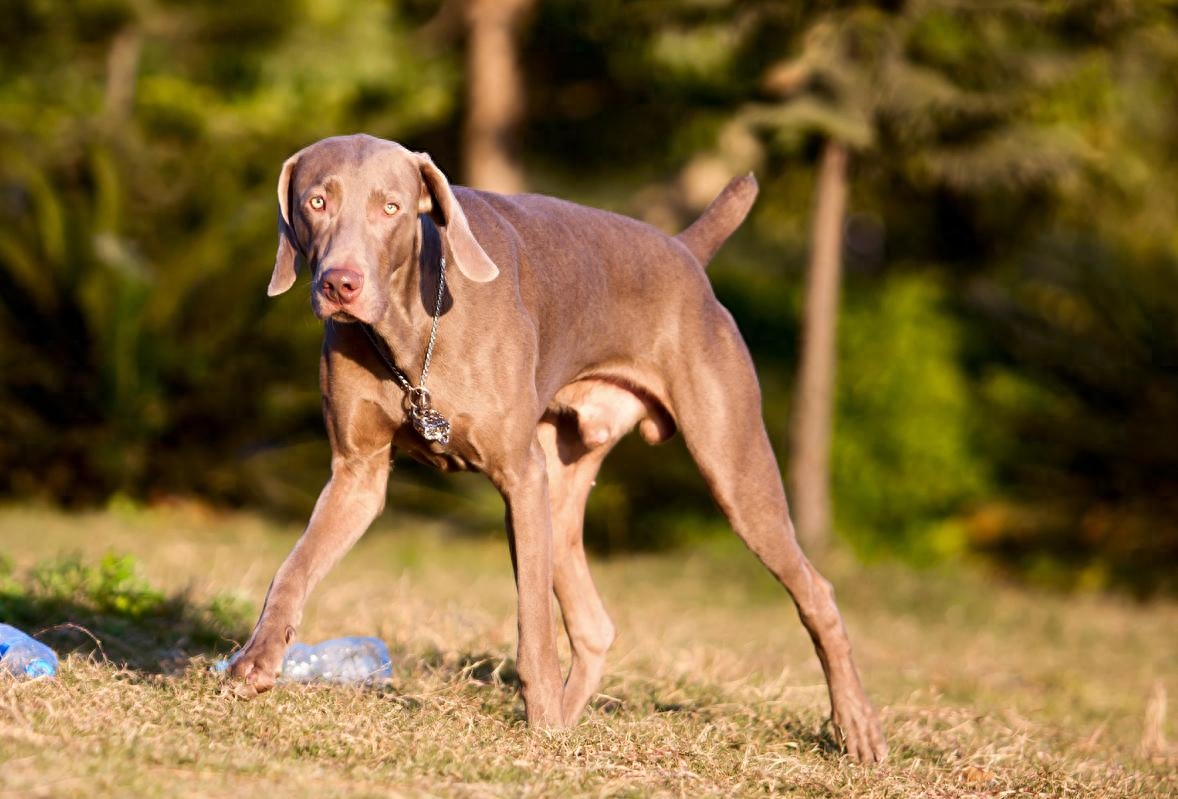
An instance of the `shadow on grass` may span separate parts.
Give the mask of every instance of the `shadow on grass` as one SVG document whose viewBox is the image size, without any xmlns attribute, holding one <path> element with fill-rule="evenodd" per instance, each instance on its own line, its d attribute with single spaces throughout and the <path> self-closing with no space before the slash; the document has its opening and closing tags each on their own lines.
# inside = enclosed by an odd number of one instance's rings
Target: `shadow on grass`
<svg viewBox="0 0 1178 799">
<path fill-rule="evenodd" d="M 427 671 L 449 683 L 470 682 L 519 698 L 521 684 L 514 660 L 499 654 L 487 652 L 447 655 L 439 651 L 430 651 L 423 655 L 415 656 L 402 655 L 399 666 L 411 673 Z M 709 721 L 719 716 L 739 713 L 729 705 L 722 709 L 717 708 L 714 700 L 698 701 L 662 701 L 655 697 L 661 689 L 651 684 L 612 696 L 599 693 L 588 703 L 593 712 L 610 716 L 631 712 L 639 713 L 680 714 L 696 717 Z M 817 726 L 802 716 L 788 714 L 774 719 L 783 737 L 796 742 L 802 751 L 819 752 L 826 756 L 837 758 L 844 754 L 829 719 Z M 414 710 L 421 705 L 411 696 L 401 696 L 396 700 Z M 515 721 L 524 721 L 523 709 L 521 705 L 514 710 Z"/>
<path fill-rule="evenodd" d="M 788 715 L 776 720 L 783 737 L 796 742 L 801 750 L 817 752 L 833 757 L 838 757 L 843 754 L 843 750 L 834 734 L 832 722 L 828 719 L 820 725 L 816 727 L 798 715 Z M 707 721 L 731 713 L 726 709 L 716 709 L 711 702 L 661 702 L 655 699 L 652 710 L 661 714 L 682 714 L 699 717 Z"/>
<path fill-rule="evenodd" d="M 0 561 L 0 620 L 17 627 L 52 647 L 60 657 L 75 653 L 94 657 L 146 674 L 173 673 L 182 669 L 195 654 L 217 656 L 228 652 L 248 635 L 245 604 L 220 596 L 201 604 L 184 592 L 168 595 L 149 586 L 138 574 L 137 565 L 132 558 L 107 555 L 95 567 L 75 557 L 43 562 L 21 575 L 14 575 L 10 565 Z"/>
<path fill-rule="evenodd" d="M 401 661 L 402 666 L 415 670 L 427 671 L 439 676 L 448 682 L 465 681 L 497 686 L 517 693 L 522 687 L 514 659 L 490 652 L 475 653 L 471 652 L 448 656 L 439 650 L 432 650 L 420 655 L 413 656 L 403 655 Z"/>
</svg>

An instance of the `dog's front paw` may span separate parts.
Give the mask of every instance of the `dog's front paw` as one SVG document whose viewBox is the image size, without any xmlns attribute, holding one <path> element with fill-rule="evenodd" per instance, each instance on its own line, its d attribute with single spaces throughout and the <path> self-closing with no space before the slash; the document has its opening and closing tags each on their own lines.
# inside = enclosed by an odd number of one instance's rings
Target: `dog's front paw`
<svg viewBox="0 0 1178 799">
<path fill-rule="evenodd" d="M 257 632 L 240 652 L 232 658 L 227 671 L 232 682 L 231 689 L 232 693 L 239 698 L 247 699 L 274 688 L 289 641 L 294 637 L 294 629 L 288 627 L 284 635 L 279 637 L 269 636 Z"/>
<path fill-rule="evenodd" d="M 864 695 L 842 697 L 832 705 L 832 722 L 835 736 L 848 755 L 855 761 L 866 764 L 883 762 L 887 758 L 888 748 L 876 712 Z"/>
</svg>

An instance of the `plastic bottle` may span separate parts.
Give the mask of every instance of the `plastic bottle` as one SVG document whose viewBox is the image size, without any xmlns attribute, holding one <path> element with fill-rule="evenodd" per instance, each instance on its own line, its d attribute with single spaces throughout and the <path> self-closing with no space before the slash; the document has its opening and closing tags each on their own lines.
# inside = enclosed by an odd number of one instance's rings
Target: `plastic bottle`
<svg viewBox="0 0 1178 799">
<path fill-rule="evenodd" d="M 391 659 L 386 645 L 380 639 L 372 637 L 353 636 L 329 640 L 316 645 L 297 643 L 290 646 L 285 654 L 279 677 L 280 682 L 309 682 L 360 683 L 376 681 L 391 677 Z M 219 661 L 213 665 L 214 672 L 226 672 L 235 659 L 236 655 L 231 659 Z"/>
<path fill-rule="evenodd" d="M 316 645 L 297 643 L 290 646 L 283 660 L 280 681 L 289 682 L 309 682 L 318 681 L 338 683 L 361 683 L 375 681 L 391 677 L 391 659 L 386 645 L 379 638 L 353 636 L 329 640 Z"/>
<path fill-rule="evenodd" d="M 29 636 L 20 630 L 7 624 L 0 623 L 0 668 L 15 676 L 33 678 L 46 676 L 51 678 L 57 674 L 58 658 L 52 649 Z"/>
</svg>

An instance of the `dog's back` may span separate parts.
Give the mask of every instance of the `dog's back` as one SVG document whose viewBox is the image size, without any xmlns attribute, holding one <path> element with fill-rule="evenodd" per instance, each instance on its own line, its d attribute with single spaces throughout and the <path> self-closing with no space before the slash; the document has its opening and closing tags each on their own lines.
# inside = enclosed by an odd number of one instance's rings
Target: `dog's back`
<svg viewBox="0 0 1178 799">
<path fill-rule="evenodd" d="M 756 181 L 750 176 L 733 180 L 693 225 L 676 237 L 634 218 L 539 194 L 502 195 L 455 186 L 455 193 L 481 246 L 500 267 L 500 291 L 511 285 L 536 330 L 541 363 L 554 370 L 551 381 L 555 389 L 576 375 L 625 361 L 633 371 L 634 380 L 659 395 L 653 364 L 671 362 L 664 351 L 695 339 L 699 326 L 712 327 L 712 314 L 720 311 L 703 266 L 744 219 L 756 194 Z"/>
</svg>

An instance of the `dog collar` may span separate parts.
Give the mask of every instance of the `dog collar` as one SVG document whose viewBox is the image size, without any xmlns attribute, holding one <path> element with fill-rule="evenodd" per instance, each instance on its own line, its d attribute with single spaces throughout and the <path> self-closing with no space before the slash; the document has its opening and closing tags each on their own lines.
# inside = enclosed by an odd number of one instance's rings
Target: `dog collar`
<svg viewBox="0 0 1178 799">
<path fill-rule="evenodd" d="M 369 324 L 361 323 L 361 327 L 381 360 L 404 390 L 409 407 L 409 417 L 414 428 L 426 441 L 437 443 L 444 449 L 450 442 L 451 426 L 448 420 L 432 406 L 432 397 L 425 386 L 435 345 L 445 284 L 446 257 L 444 251 L 440 257 L 438 289 L 435 308 L 420 379 L 416 385 L 412 384 L 404 372 L 396 365 L 386 347 Z"/>
</svg>

